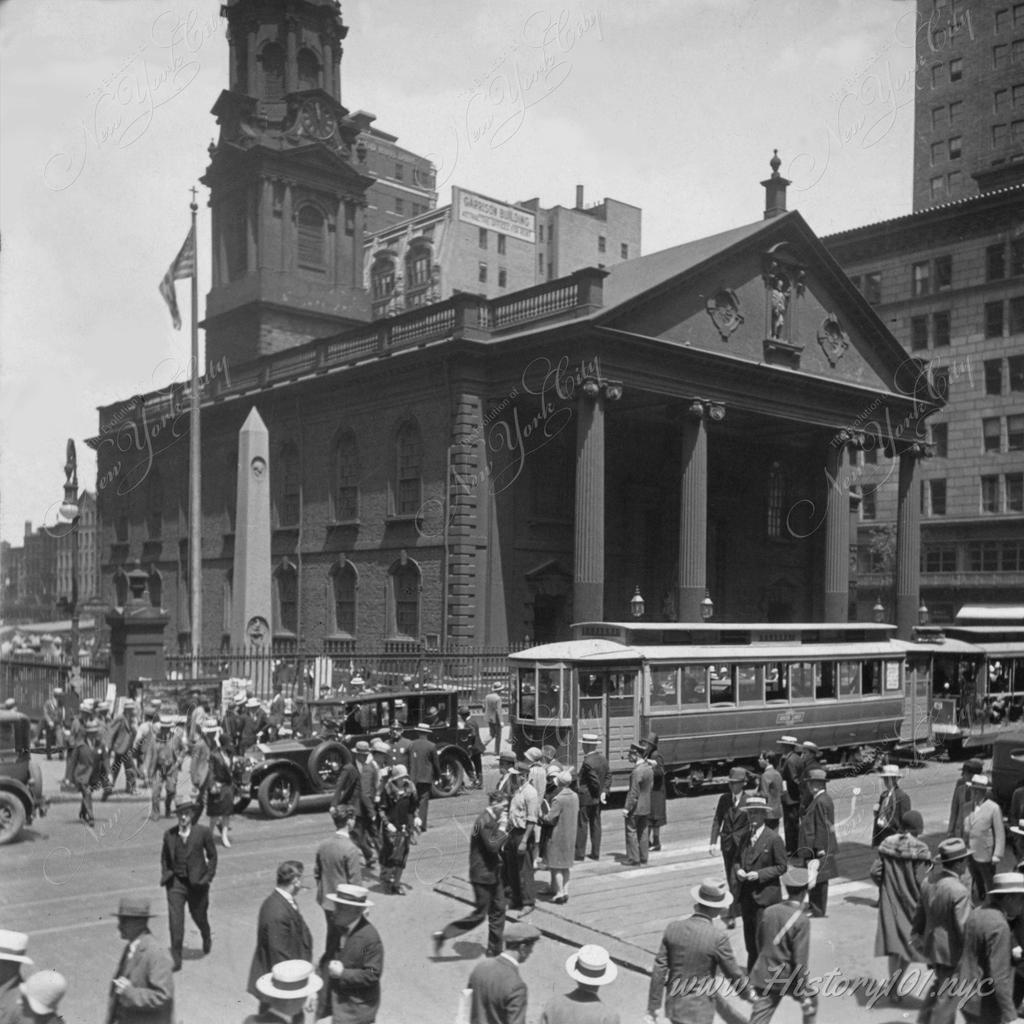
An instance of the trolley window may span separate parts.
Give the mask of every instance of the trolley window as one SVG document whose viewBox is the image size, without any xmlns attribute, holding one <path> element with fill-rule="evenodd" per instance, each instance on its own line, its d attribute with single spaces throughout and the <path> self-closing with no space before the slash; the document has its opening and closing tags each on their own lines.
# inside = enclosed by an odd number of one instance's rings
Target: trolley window
<svg viewBox="0 0 1024 1024">
<path fill-rule="evenodd" d="M 860 695 L 860 686 L 861 666 L 859 662 L 838 662 L 839 682 L 839 693 L 840 699 L 849 698 L 854 698 Z"/>
<path fill-rule="evenodd" d="M 815 664 L 808 662 L 796 662 L 789 665 L 790 696 L 793 701 L 813 699 L 815 687 Z"/>
<path fill-rule="evenodd" d="M 680 703 L 679 690 L 679 677 L 680 671 L 678 666 L 652 665 L 650 669 L 650 688 L 648 705 L 653 710 L 675 707 Z"/>
<path fill-rule="evenodd" d="M 707 705 L 707 683 L 708 665 L 684 665 L 681 669 L 681 704 L 685 707 L 695 708 Z"/>
<path fill-rule="evenodd" d="M 788 666 L 783 663 L 773 663 L 765 667 L 765 701 L 770 702 L 788 702 Z"/>
<path fill-rule="evenodd" d="M 561 708 L 561 670 L 560 666 L 548 667 L 538 666 L 537 675 L 536 708 L 536 720 L 562 717 Z"/>
<path fill-rule="evenodd" d="M 862 696 L 868 696 L 882 695 L 882 661 L 871 660 L 862 662 Z"/>
<path fill-rule="evenodd" d="M 828 700 L 835 699 L 837 695 L 836 686 L 836 678 L 838 666 L 833 662 L 821 662 L 814 696 L 818 700 Z"/>
<path fill-rule="evenodd" d="M 736 703 L 736 689 L 731 666 L 724 664 L 710 666 L 710 700 L 712 704 Z"/>
<path fill-rule="evenodd" d="M 635 688 L 636 674 L 632 672 L 611 672 L 607 673 L 608 712 L 609 718 L 630 717 L 634 716 Z"/>
<path fill-rule="evenodd" d="M 739 703 L 760 703 L 762 699 L 762 676 L 763 670 L 760 665 L 735 665 L 736 686 Z"/>
</svg>

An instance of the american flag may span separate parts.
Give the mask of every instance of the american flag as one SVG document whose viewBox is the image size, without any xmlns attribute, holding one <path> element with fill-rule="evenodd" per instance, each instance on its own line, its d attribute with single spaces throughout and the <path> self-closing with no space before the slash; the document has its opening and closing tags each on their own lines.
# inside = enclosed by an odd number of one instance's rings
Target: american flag
<svg viewBox="0 0 1024 1024">
<path fill-rule="evenodd" d="M 174 281 L 180 279 L 194 278 L 196 270 L 195 237 L 195 229 L 192 227 L 177 256 L 170 266 L 160 284 L 159 289 L 171 312 L 173 327 L 177 330 L 181 328 L 181 318 L 179 313 L 175 290 Z"/>
</svg>

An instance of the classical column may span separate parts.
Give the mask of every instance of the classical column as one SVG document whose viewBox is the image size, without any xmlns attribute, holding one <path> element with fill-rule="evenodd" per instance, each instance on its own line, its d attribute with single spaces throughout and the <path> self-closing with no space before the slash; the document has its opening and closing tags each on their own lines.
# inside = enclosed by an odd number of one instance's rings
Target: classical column
<svg viewBox="0 0 1024 1024">
<path fill-rule="evenodd" d="M 297 91 L 297 60 L 296 19 L 290 16 L 286 21 L 286 50 L 287 56 L 285 64 L 285 94 Z"/>
<path fill-rule="evenodd" d="M 826 481 L 827 485 L 825 527 L 825 567 L 824 618 L 826 622 L 846 622 L 848 618 L 849 594 L 849 534 L 850 528 L 848 463 L 845 443 L 829 444 L 826 455 Z"/>
<path fill-rule="evenodd" d="M 595 384 L 593 395 L 588 393 L 586 386 L 581 390 L 577 403 L 577 417 L 574 540 L 574 593 L 573 616 L 575 621 L 602 621 L 604 614 L 605 445 L 604 436 L 604 396 Z"/>
<path fill-rule="evenodd" d="M 680 531 L 678 581 L 678 620 L 684 622 L 701 622 L 700 606 L 707 584 L 707 439 L 704 404 L 695 400 L 686 411 L 682 433 L 682 463 L 680 509 Z"/>
<path fill-rule="evenodd" d="M 915 625 L 920 601 L 920 496 L 915 474 L 916 462 L 925 452 L 923 445 L 913 444 L 899 454 L 896 554 L 896 621 L 899 638 L 909 641 Z"/>
</svg>

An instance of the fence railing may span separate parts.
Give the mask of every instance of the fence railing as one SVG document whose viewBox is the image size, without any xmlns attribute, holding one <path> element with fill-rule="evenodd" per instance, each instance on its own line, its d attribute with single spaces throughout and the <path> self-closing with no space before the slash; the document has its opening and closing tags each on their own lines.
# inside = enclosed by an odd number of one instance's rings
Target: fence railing
<svg viewBox="0 0 1024 1024">
<path fill-rule="evenodd" d="M 68 691 L 72 675 L 71 663 L 56 661 L 42 661 L 29 658 L 0 658 L 0 700 L 14 699 L 18 710 L 34 719 L 41 718 L 44 704 L 56 687 Z M 109 682 L 108 668 L 104 666 L 82 666 L 74 686 L 80 700 L 89 697 L 99 700 L 105 697 Z"/>
</svg>

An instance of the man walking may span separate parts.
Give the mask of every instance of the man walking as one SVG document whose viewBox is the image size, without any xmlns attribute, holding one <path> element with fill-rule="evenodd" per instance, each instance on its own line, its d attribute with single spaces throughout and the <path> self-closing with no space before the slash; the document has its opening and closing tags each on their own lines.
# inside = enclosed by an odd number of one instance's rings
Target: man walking
<svg viewBox="0 0 1024 1024">
<path fill-rule="evenodd" d="M 518 774 L 519 784 L 512 794 L 508 811 L 508 838 L 503 848 L 505 874 L 511 909 L 527 914 L 534 911 L 536 900 L 534 870 L 535 841 L 539 828 L 541 809 L 540 798 L 528 776 Z"/>
<path fill-rule="evenodd" d="M 380 935 L 364 914 L 375 904 L 367 899 L 368 890 L 360 886 L 339 885 L 330 898 L 335 905 L 337 945 L 328 951 L 327 977 L 333 1024 L 373 1024 L 380 1004 L 384 952 Z"/>
<path fill-rule="evenodd" d="M 649 837 L 648 830 L 651 808 L 651 793 L 653 785 L 653 768 L 644 756 L 644 748 L 633 743 L 630 748 L 628 757 L 633 766 L 630 777 L 629 788 L 624 807 L 626 851 L 627 863 L 631 865 L 647 864 L 649 851 Z"/>
<path fill-rule="evenodd" d="M 376 869 L 379 848 L 378 827 L 378 816 L 380 785 L 380 771 L 369 744 L 365 741 L 357 741 L 355 749 L 355 755 L 359 773 L 359 783 L 356 821 L 352 830 L 353 839 L 363 852 L 368 870 Z"/>
<path fill-rule="evenodd" d="M 746 810 L 750 823 L 749 831 L 738 852 L 736 872 L 740 894 L 739 902 L 743 920 L 744 936 L 748 959 L 747 966 L 748 971 L 754 966 L 758 952 L 758 933 L 764 909 L 781 901 L 780 878 L 788 866 L 784 843 L 776 833 L 766 827 L 767 805 L 763 797 L 751 796 L 747 798 Z"/>
<path fill-rule="evenodd" d="M 826 792 L 827 774 L 823 768 L 811 768 L 806 779 L 811 800 L 801 815 L 798 839 L 798 855 L 807 863 L 815 859 L 818 863 L 815 884 L 811 887 L 808 897 L 812 917 L 825 917 L 827 913 L 828 891 L 828 882 L 836 874 L 835 861 L 837 842 L 834 829 L 835 812 L 832 797 Z"/>
<path fill-rule="evenodd" d="M 899 780 L 902 774 L 898 765 L 883 765 L 880 774 L 884 787 L 884 791 L 875 808 L 876 816 L 873 829 L 872 846 L 878 846 L 886 837 L 902 832 L 902 816 L 912 808 L 909 795 L 899 788 Z"/>
<path fill-rule="evenodd" d="M 64 759 L 63 710 L 63 689 L 58 687 L 53 689 L 51 695 L 45 702 L 43 708 L 43 730 L 47 760 L 52 760 L 52 752 L 56 749 L 59 760 Z"/>
<path fill-rule="evenodd" d="M 490 738 L 494 743 L 494 753 L 496 757 L 500 755 L 502 727 L 502 703 L 501 696 L 496 692 L 491 692 L 485 696 L 485 714 Z"/>
<path fill-rule="evenodd" d="M 107 1024 L 170 1024 L 174 1021 L 172 962 L 166 951 L 149 930 L 149 920 L 152 915 L 149 900 L 136 897 L 121 897 L 117 913 L 119 935 L 126 944 L 110 987 L 106 1020 Z"/>
<path fill-rule="evenodd" d="M 719 797 L 712 825 L 709 849 L 710 857 L 721 852 L 726 879 L 734 902 L 724 911 L 724 923 L 729 930 L 734 929 L 738 904 L 739 888 L 735 872 L 736 858 L 749 830 L 749 820 L 746 813 L 746 796 L 744 789 L 747 779 L 747 771 L 739 766 L 730 769 L 728 780 L 729 791 Z"/>
<path fill-rule="evenodd" d="M 470 976 L 467 986 L 472 992 L 471 1020 L 480 1024 L 525 1024 L 528 996 L 527 987 L 520 974 L 518 967 L 528 959 L 541 935 L 540 931 L 530 924 L 514 922 L 505 929 L 505 950 L 492 958 L 485 959 L 476 965 Z"/>
<path fill-rule="evenodd" d="M 663 1002 L 665 1014 L 673 1024 L 712 1024 L 715 1013 L 715 979 L 721 973 L 740 989 L 747 977 L 734 959 L 728 937 L 715 927 L 714 921 L 721 911 L 731 905 L 732 897 L 725 882 L 707 880 L 690 890 L 695 903 L 693 916 L 673 921 L 667 926 L 654 962 L 649 988 L 645 1024 L 653 1024 Z"/>
<path fill-rule="evenodd" d="M 321 842 L 316 851 L 314 876 L 317 883 L 316 897 L 325 914 L 327 930 L 326 947 L 328 951 L 336 948 L 334 902 L 327 898 L 340 885 L 360 885 L 362 880 L 362 862 L 360 852 L 350 835 L 355 813 L 352 805 L 331 806 L 330 812 L 335 831 L 333 835 Z"/>
<path fill-rule="evenodd" d="M 212 937 L 208 919 L 209 891 L 217 868 L 217 853 L 210 828 L 193 822 L 194 805 L 191 801 L 181 800 L 175 806 L 178 824 L 165 832 L 161 855 L 161 884 L 167 889 L 167 896 L 173 970 L 181 970 L 184 933 L 184 913 L 186 904 L 202 938 L 203 953 L 208 954 L 212 948 Z"/>
<path fill-rule="evenodd" d="M 94 824 L 92 790 L 99 780 L 101 772 L 102 751 L 99 738 L 99 724 L 93 720 L 85 724 L 76 744 L 72 748 L 68 758 L 67 769 L 70 781 L 79 790 L 81 797 L 79 819 L 91 828 Z"/>
<path fill-rule="evenodd" d="M 963 823 L 964 819 L 971 808 L 970 781 L 973 776 L 983 773 L 983 765 L 981 761 L 974 759 L 969 759 L 963 763 L 961 774 L 955 784 L 951 801 L 949 820 L 947 830 L 947 837 L 963 837 Z"/>
<path fill-rule="evenodd" d="M 579 819 L 575 849 L 575 860 L 580 861 L 585 860 L 588 834 L 591 848 L 590 859 L 599 860 L 602 835 L 601 813 L 610 787 L 611 777 L 607 759 L 598 749 L 599 738 L 596 734 L 586 733 L 581 736 L 583 756 L 578 775 L 579 805 Z"/>
<path fill-rule="evenodd" d="M 431 792 L 433 784 L 441 780 L 441 770 L 436 746 L 430 738 L 431 726 L 422 722 L 415 726 L 418 734 L 408 747 L 409 767 L 409 776 L 415 787 L 418 800 L 418 815 L 421 821 L 421 831 L 426 833 L 428 826 L 428 815 Z"/>
<path fill-rule="evenodd" d="M 607 950 L 598 945 L 585 945 L 567 959 L 565 969 L 570 978 L 576 982 L 576 988 L 571 994 L 559 994 L 547 1002 L 541 1015 L 540 1024 L 620 1024 L 620 1015 L 601 1003 L 599 988 L 614 981 L 617 975 L 617 966 L 613 963 Z"/>
<path fill-rule="evenodd" d="M 797 749 L 798 741 L 796 737 L 784 734 L 777 742 L 782 748 L 780 771 L 783 780 L 782 811 L 786 851 L 790 854 L 795 854 L 798 845 L 800 790 L 802 758 Z"/>
<path fill-rule="evenodd" d="M 1005 850 L 1005 832 L 1001 809 L 991 797 L 988 776 L 979 774 L 972 777 L 970 784 L 972 805 L 964 819 L 963 828 L 964 838 L 971 855 L 969 863 L 977 901 L 983 901 Z"/>
<path fill-rule="evenodd" d="M 109 729 L 109 748 L 111 756 L 111 768 L 110 787 L 114 788 L 123 765 L 125 776 L 126 794 L 134 794 L 136 786 L 136 772 L 132 752 L 135 744 L 136 728 L 134 718 L 136 704 L 131 699 L 123 702 L 121 713 L 111 721 Z"/>
</svg>

